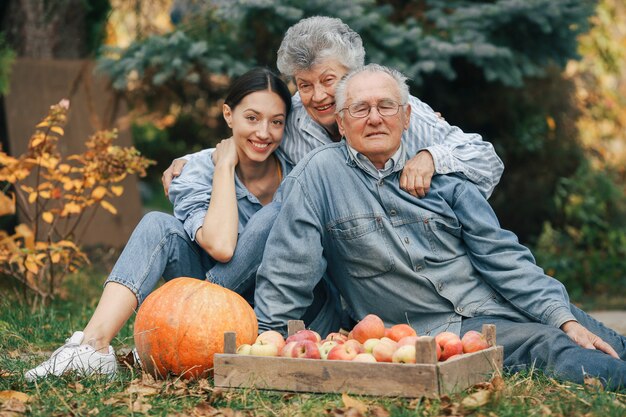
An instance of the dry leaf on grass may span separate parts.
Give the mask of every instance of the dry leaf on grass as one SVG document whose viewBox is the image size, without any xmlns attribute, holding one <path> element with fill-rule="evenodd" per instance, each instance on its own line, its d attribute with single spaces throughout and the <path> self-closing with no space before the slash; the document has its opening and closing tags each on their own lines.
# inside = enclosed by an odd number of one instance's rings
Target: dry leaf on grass
<svg viewBox="0 0 626 417">
<path fill-rule="evenodd" d="M 5 391 L 0 391 L 0 403 L 4 403 L 6 401 L 13 400 L 13 399 L 17 400 L 21 402 L 26 402 L 30 399 L 29 395 L 22 392 L 10 390 L 3 390 Z"/>
<path fill-rule="evenodd" d="M 499 375 L 495 375 L 491 380 L 491 383 L 495 391 L 499 391 L 503 390 L 506 386 L 506 384 L 503 378 Z"/>
<path fill-rule="evenodd" d="M 470 409 L 474 409 L 483 406 L 488 403 L 490 398 L 491 392 L 487 390 L 480 390 L 473 393 L 466 397 L 461 401 L 461 405 L 466 408 Z"/>
<path fill-rule="evenodd" d="M 592 377 L 588 375 L 584 375 L 584 385 L 588 387 L 591 387 L 596 388 L 601 391 L 603 391 L 604 387 L 602 383 L 598 378 Z"/>
<path fill-rule="evenodd" d="M 368 409 L 367 405 L 361 401 L 351 397 L 346 393 L 342 393 L 342 400 L 344 405 L 347 409 L 352 408 L 356 409 L 359 413 L 363 414 L 367 413 Z"/>
<path fill-rule="evenodd" d="M 143 396 L 139 395 L 136 400 L 132 403 L 131 407 L 131 411 L 134 413 L 147 413 L 152 407 L 151 405 L 145 402 Z"/>
<path fill-rule="evenodd" d="M 383 407 L 378 405 L 375 405 L 371 407 L 369 411 L 368 416 L 373 417 L 388 417 L 390 416 L 390 412 Z"/>
<path fill-rule="evenodd" d="M 0 409 L 2 412 L 21 413 L 26 413 L 27 409 L 26 405 L 24 402 L 14 398 L 11 398 L 1 403 Z"/>
</svg>

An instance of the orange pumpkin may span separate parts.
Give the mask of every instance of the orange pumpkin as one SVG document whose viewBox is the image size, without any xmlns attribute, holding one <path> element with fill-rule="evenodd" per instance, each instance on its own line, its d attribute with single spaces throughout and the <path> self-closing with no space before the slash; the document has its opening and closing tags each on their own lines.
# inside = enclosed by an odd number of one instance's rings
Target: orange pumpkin
<svg viewBox="0 0 626 417">
<path fill-rule="evenodd" d="M 134 330 L 134 339 L 137 350 L 145 370 L 154 375 L 163 378 L 170 374 L 181 376 L 186 379 L 207 377 L 213 366 L 213 354 L 223 352 L 223 334 L 227 331 L 236 331 L 237 344 L 254 343 L 258 332 L 258 323 L 253 310 L 243 298 L 234 292 L 212 283 L 198 279 L 182 277 L 169 281 L 149 295 L 141 306 L 136 316 Z"/>
</svg>

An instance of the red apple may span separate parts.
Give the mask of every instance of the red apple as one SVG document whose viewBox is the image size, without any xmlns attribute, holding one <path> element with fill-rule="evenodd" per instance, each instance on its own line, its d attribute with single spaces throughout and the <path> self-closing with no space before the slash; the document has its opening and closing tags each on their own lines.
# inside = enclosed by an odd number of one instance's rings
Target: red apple
<svg viewBox="0 0 626 417">
<path fill-rule="evenodd" d="M 444 361 L 452 356 L 463 352 L 463 348 L 461 340 L 458 335 L 454 333 L 445 331 L 435 336 L 435 342 L 441 347 L 442 353 L 440 357 L 440 361 Z"/>
<path fill-rule="evenodd" d="M 285 346 L 281 349 L 280 354 L 280 356 L 285 357 L 292 357 L 292 353 L 293 349 L 297 342 L 298 341 L 292 341 L 290 342 L 285 344 Z"/>
<path fill-rule="evenodd" d="M 490 346 L 489 345 L 485 337 L 479 332 L 471 330 L 464 334 L 461 340 L 463 348 L 463 353 L 470 353 L 486 349 Z"/>
<path fill-rule="evenodd" d="M 280 352 L 285 345 L 285 341 L 283 337 L 279 332 L 273 330 L 269 330 L 263 332 L 257 336 L 255 343 L 259 342 L 264 341 L 275 344 Z"/>
<path fill-rule="evenodd" d="M 313 341 L 311 342 L 317 343 L 321 341 L 320 335 L 316 332 L 312 330 L 304 329 L 306 330 L 300 330 L 293 334 L 289 336 L 286 340 L 287 343 L 291 341 L 308 340 Z"/>
<path fill-rule="evenodd" d="M 391 339 L 383 337 L 378 344 L 375 345 L 372 351 L 373 356 L 376 358 L 377 362 L 391 362 L 393 354 L 397 347 L 397 343 Z"/>
<path fill-rule="evenodd" d="M 375 358 L 372 354 L 368 353 L 359 353 L 351 360 L 354 362 L 377 362 Z"/>
<path fill-rule="evenodd" d="M 402 346 L 409 345 L 413 345 L 414 347 L 416 343 L 419 339 L 419 336 L 408 336 L 401 338 L 398 342 L 398 348 Z"/>
<path fill-rule="evenodd" d="M 354 339 L 350 339 L 345 342 L 342 344 L 346 344 L 351 347 L 357 351 L 357 353 L 362 353 L 364 352 L 364 348 L 362 344 L 356 340 Z"/>
<path fill-rule="evenodd" d="M 347 336 L 341 333 L 337 332 L 333 332 L 328 334 L 325 339 L 327 341 L 335 341 L 338 343 L 344 343 L 348 338 Z"/>
<path fill-rule="evenodd" d="M 297 340 L 292 350 L 292 357 L 300 358 L 313 359 L 320 359 L 320 352 L 317 343 L 310 340 Z"/>
<path fill-rule="evenodd" d="M 388 335 L 384 335 L 397 342 L 401 339 L 408 336 L 417 336 L 417 332 L 413 328 L 407 324 L 396 324 L 389 329 Z"/>
<path fill-rule="evenodd" d="M 360 353 L 354 345 L 346 342 L 346 343 L 335 345 L 329 352 L 327 358 L 329 360 L 346 360 L 350 361 Z"/>
<path fill-rule="evenodd" d="M 405 345 L 400 347 L 396 349 L 392 356 L 392 362 L 397 363 L 416 363 L 416 347 L 413 343 L 413 345 Z"/>
<path fill-rule="evenodd" d="M 334 340 L 330 340 L 323 343 L 319 346 L 319 348 L 321 359 L 327 359 L 329 353 L 331 349 L 339 344 L 341 344 Z"/>
<path fill-rule="evenodd" d="M 385 331 L 385 326 L 383 321 L 377 316 L 373 314 L 369 314 L 356 324 L 351 333 L 354 339 L 359 341 L 360 343 L 364 343 L 367 339 L 374 338 L 380 338 L 384 337 Z"/>
</svg>

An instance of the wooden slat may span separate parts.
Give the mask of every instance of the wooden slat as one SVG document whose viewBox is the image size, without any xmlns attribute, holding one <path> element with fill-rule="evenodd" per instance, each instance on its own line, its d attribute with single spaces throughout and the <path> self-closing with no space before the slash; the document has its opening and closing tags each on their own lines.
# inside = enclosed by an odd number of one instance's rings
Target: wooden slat
<svg viewBox="0 0 626 417">
<path fill-rule="evenodd" d="M 439 374 L 439 389 L 441 393 L 449 393 L 461 391 L 479 382 L 488 381 L 494 372 L 500 372 L 503 364 L 503 346 L 496 346 L 474 353 L 464 354 L 456 358 L 445 361 L 438 364 Z"/>
<path fill-rule="evenodd" d="M 496 346 L 496 326 L 493 324 L 484 324 L 482 327 L 482 333 L 483 335 L 486 339 L 490 347 L 491 346 Z"/>
<path fill-rule="evenodd" d="M 301 330 L 304 330 L 305 328 L 304 322 L 300 320 L 289 320 L 288 323 L 288 336 L 292 335 Z"/>
<path fill-rule="evenodd" d="M 416 363 L 425 364 L 437 364 L 436 343 L 434 337 L 427 336 L 423 336 L 418 339 L 416 343 Z"/>
<path fill-rule="evenodd" d="M 224 335 L 224 353 L 235 354 L 236 352 L 237 347 L 236 342 L 236 332 L 225 332 Z"/>
<path fill-rule="evenodd" d="M 215 367 L 214 378 L 215 386 L 226 387 L 250 387 L 286 391 L 329 393 L 347 393 L 367 395 L 413 397 L 427 396 L 434 397 L 438 396 L 437 366 L 424 364 L 359 363 L 344 361 L 313 360 L 275 357 L 259 357 L 223 354 L 216 354 L 215 359 Z"/>
</svg>

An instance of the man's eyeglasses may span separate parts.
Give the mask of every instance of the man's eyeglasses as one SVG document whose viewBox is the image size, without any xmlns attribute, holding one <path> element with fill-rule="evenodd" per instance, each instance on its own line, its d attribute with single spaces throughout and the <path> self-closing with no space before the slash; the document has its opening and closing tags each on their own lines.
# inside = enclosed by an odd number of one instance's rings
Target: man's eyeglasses
<svg viewBox="0 0 626 417">
<path fill-rule="evenodd" d="M 386 99 L 378 101 L 374 106 L 366 102 L 358 102 L 344 108 L 340 109 L 340 112 L 347 109 L 350 115 L 355 118 L 364 118 L 370 115 L 371 109 L 375 106 L 380 116 L 385 117 L 393 116 L 397 114 L 399 110 L 403 105 L 392 100 Z"/>
</svg>

